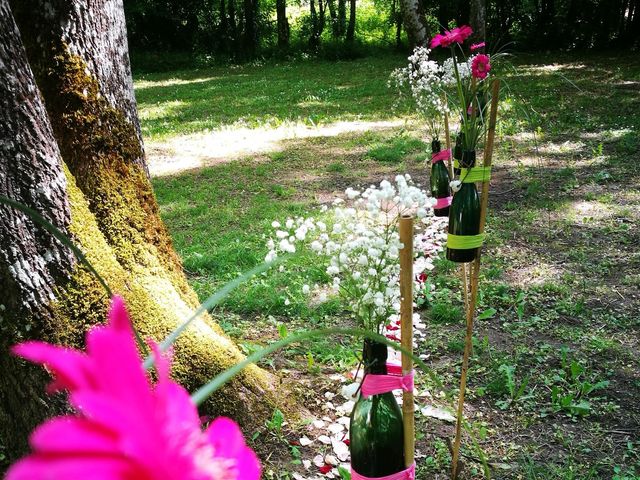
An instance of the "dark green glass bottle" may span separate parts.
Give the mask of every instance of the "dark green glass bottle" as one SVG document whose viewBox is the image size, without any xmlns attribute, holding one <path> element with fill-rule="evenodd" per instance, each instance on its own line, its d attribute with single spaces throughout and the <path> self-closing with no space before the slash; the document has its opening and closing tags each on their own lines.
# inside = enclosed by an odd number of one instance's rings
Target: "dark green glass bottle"
<svg viewBox="0 0 640 480">
<path fill-rule="evenodd" d="M 405 470 L 405 463 L 403 445 L 404 439 L 402 413 L 392 392 L 375 395 L 365 398 L 360 396 L 355 405 L 351 414 L 350 425 L 350 440 L 351 466 L 358 474 L 368 477 L 381 477 L 400 472 Z M 363 350 L 363 360 L 365 367 L 365 374 L 386 374 L 387 346 L 365 338 Z"/>
<path fill-rule="evenodd" d="M 449 187 L 450 179 L 449 172 L 445 163 L 445 161 L 439 161 L 431 165 L 430 186 L 431 194 L 435 199 L 448 198 L 451 194 L 450 185 Z M 449 215 L 449 206 L 441 208 L 434 208 L 434 215 L 440 217 L 445 217 Z M 432 155 L 441 151 L 441 144 L 439 140 L 433 140 L 431 144 L 432 151 Z"/>
<path fill-rule="evenodd" d="M 462 157 L 463 134 L 460 131 L 456 137 L 455 144 L 453 151 L 454 165 L 454 176 L 458 176 L 460 174 L 460 170 L 459 163 Z M 458 166 L 455 166 L 457 162 Z"/>
<path fill-rule="evenodd" d="M 448 233 L 456 235 L 475 235 L 479 234 L 480 213 L 480 200 L 475 183 L 462 183 L 460 190 L 455 193 L 450 209 L 448 231 Z M 447 247 L 446 255 L 447 259 L 455 262 L 462 263 L 473 261 L 477 257 L 478 248 L 468 249 L 452 249 Z M 463 168 L 470 168 L 475 166 L 475 151 L 463 151 L 459 166 Z"/>
</svg>

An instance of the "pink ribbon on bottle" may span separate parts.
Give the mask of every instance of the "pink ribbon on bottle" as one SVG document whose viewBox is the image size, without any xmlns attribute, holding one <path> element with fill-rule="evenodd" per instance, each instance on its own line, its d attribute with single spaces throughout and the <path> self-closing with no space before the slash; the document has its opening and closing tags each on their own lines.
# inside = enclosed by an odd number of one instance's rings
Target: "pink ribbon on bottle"
<svg viewBox="0 0 640 480">
<path fill-rule="evenodd" d="M 382 477 L 366 477 L 357 473 L 352 466 L 351 471 L 351 480 L 415 480 L 415 469 L 416 467 L 415 462 L 410 467 L 400 472 L 386 476 Z"/>
<path fill-rule="evenodd" d="M 441 209 L 450 206 L 452 201 L 453 196 L 447 196 L 449 197 L 438 198 L 437 197 L 436 202 L 433 208 L 436 209 Z"/>
<path fill-rule="evenodd" d="M 431 155 L 433 156 L 431 157 L 432 164 L 434 164 L 440 161 L 447 160 L 451 159 L 451 151 L 450 149 L 446 149 Z"/>
<path fill-rule="evenodd" d="M 412 371 L 406 375 L 401 375 L 401 367 L 391 365 L 391 369 L 395 372 L 392 374 L 383 375 L 375 374 L 369 374 L 365 375 L 361 388 L 361 392 L 364 398 L 374 395 L 385 393 L 401 389 L 405 391 L 413 391 L 414 385 L 414 372 Z M 400 372 L 395 374 L 399 368 Z"/>
</svg>

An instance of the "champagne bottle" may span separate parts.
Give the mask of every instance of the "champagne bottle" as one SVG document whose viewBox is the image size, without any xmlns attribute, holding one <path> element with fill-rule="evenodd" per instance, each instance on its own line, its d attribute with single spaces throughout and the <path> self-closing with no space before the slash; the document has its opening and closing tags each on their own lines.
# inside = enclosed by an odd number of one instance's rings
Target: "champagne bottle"
<svg viewBox="0 0 640 480">
<path fill-rule="evenodd" d="M 458 176 L 460 173 L 460 168 L 459 163 L 461 159 L 462 155 L 463 133 L 459 132 L 456 137 L 455 144 L 453 151 L 454 165 L 454 176 Z"/>
<path fill-rule="evenodd" d="M 462 183 L 460 190 L 454 194 L 454 197 L 450 208 L 449 219 L 448 233 L 456 235 L 475 235 L 479 234 L 480 213 L 480 200 L 475 183 Z M 478 248 L 466 249 L 453 249 L 447 247 L 446 258 L 454 262 L 463 263 L 472 261 L 477 257 Z M 461 168 L 470 168 L 475 166 L 475 151 L 463 151 L 460 163 Z"/>
<path fill-rule="evenodd" d="M 400 472 L 405 470 L 405 460 L 403 446 L 403 426 L 402 413 L 392 392 L 366 397 L 360 396 L 355 405 L 351 414 L 350 425 L 350 442 L 351 464 L 354 471 L 366 477 L 381 477 Z M 387 346 L 365 338 L 363 350 L 363 360 L 365 368 L 365 374 L 386 374 Z"/>
<path fill-rule="evenodd" d="M 444 161 L 439 161 L 431 165 L 430 186 L 432 196 L 437 199 L 447 198 L 451 196 L 450 184 L 450 178 L 449 173 Z M 434 215 L 440 217 L 445 217 L 449 215 L 449 205 L 441 208 L 434 208 Z M 439 140 L 433 140 L 431 144 L 432 150 L 432 155 L 441 151 L 441 144 Z"/>
</svg>

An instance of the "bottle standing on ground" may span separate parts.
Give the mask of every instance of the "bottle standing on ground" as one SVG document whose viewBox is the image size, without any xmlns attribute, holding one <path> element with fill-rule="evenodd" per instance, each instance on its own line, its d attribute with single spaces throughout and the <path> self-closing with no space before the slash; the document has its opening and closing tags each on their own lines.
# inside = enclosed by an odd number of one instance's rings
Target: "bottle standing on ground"
<svg viewBox="0 0 640 480">
<path fill-rule="evenodd" d="M 351 463 L 352 469 L 360 475 L 371 478 L 388 476 L 405 470 L 405 460 L 403 448 L 404 432 L 402 413 L 393 393 L 389 392 L 364 398 L 361 394 L 354 407 L 351 415 L 350 426 L 350 441 Z M 365 338 L 363 352 L 363 361 L 365 369 L 365 375 L 370 374 L 387 375 L 387 346 Z"/>
</svg>

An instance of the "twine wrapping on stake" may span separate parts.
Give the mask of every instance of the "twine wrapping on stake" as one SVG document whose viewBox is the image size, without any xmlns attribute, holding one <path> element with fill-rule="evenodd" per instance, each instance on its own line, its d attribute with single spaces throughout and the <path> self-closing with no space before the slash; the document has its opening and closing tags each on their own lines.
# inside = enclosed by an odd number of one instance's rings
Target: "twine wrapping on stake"
<svg viewBox="0 0 640 480">
<path fill-rule="evenodd" d="M 414 221 L 413 216 L 403 215 L 399 221 L 399 230 L 400 242 L 404 245 L 400 251 L 400 285 L 401 307 L 400 311 L 401 323 L 401 345 L 406 351 L 413 352 L 413 251 Z M 414 413 L 414 399 L 413 390 L 409 391 L 404 390 L 403 396 L 402 410 L 403 414 L 405 467 L 410 468 L 414 463 L 415 436 Z M 408 356 L 402 353 L 402 375 L 409 375 L 413 369 L 412 359 Z"/>
<path fill-rule="evenodd" d="M 455 438 L 452 459 L 452 479 L 456 480 L 458 473 L 458 464 L 460 455 L 461 430 L 468 368 L 472 347 L 473 325 L 477 298 L 481 251 L 480 249 L 471 267 L 471 293 L 467 310 L 465 344 L 461 374 Z M 500 79 L 495 79 L 492 84 L 492 91 L 491 106 L 487 139 L 484 150 L 484 168 L 491 167 L 496 124 Z M 479 232 L 484 234 L 489 188 L 489 181 L 485 180 L 482 187 Z"/>
</svg>

